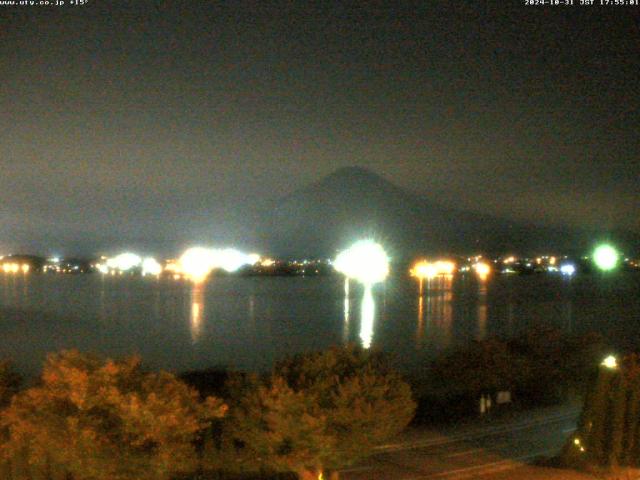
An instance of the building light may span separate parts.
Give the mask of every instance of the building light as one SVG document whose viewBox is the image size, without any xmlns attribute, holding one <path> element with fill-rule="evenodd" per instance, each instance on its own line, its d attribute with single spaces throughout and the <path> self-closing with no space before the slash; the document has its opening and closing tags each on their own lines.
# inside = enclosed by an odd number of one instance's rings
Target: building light
<svg viewBox="0 0 640 480">
<path fill-rule="evenodd" d="M 617 360 L 615 356 L 611 355 L 609 355 L 602 361 L 601 365 L 605 367 L 610 369 L 614 369 L 617 368 Z"/>
</svg>

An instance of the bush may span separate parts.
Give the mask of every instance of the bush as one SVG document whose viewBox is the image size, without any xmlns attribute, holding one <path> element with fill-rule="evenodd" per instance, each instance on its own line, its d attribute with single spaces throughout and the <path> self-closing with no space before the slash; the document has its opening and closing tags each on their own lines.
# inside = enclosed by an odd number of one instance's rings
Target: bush
<svg viewBox="0 0 640 480">
<path fill-rule="evenodd" d="M 1 425 L 4 432 L 2 455 L 14 464 L 28 465 L 24 473 L 29 479 L 32 474 L 86 480 L 166 479 L 176 472 L 194 470 L 197 464 L 195 442 L 199 434 L 208 427 L 211 419 L 223 415 L 225 408 L 221 401 L 211 397 L 202 403 L 196 392 L 167 372 L 149 373 L 143 371 L 138 358 L 115 361 L 73 351 L 65 351 L 47 356 L 40 384 L 16 395 L 11 404 L 2 414 Z"/>
<path fill-rule="evenodd" d="M 585 402 L 577 430 L 568 441 L 563 450 L 562 458 L 566 464 L 571 466 L 605 468 L 630 467 L 639 468 L 640 462 L 640 357 L 635 354 L 624 357 L 617 368 L 609 368 L 602 366 Z"/>
<path fill-rule="evenodd" d="M 9 360 L 2 360 L 0 363 L 0 408 L 4 408 L 9 404 L 11 399 L 17 392 L 20 386 L 22 378 L 15 371 L 13 365 Z"/>
<path fill-rule="evenodd" d="M 493 338 L 472 343 L 433 362 L 416 382 L 420 405 L 418 413 L 419 419 L 432 421 L 459 417 L 477 411 L 480 395 L 492 395 L 502 390 L 510 391 L 514 400 L 522 404 L 535 405 L 555 403 L 561 400 L 571 391 L 583 392 L 606 349 L 600 337 L 595 335 L 568 336 L 553 328 L 539 327 L 509 341 Z"/>
<path fill-rule="evenodd" d="M 247 377 L 238 382 L 233 389 L 236 393 L 230 407 L 229 418 L 225 427 L 226 447 L 221 454 L 229 459 L 231 449 L 237 463 L 275 471 L 293 471 L 301 478 L 316 478 L 325 469 L 333 470 L 349 464 L 370 453 L 373 446 L 404 428 L 412 418 L 415 408 L 409 387 L 386 363 L 380 355 L 352 347 L 345 347 L 320 352 L 293 356 L 277 364 L 268 378 Z"/>
</svg>

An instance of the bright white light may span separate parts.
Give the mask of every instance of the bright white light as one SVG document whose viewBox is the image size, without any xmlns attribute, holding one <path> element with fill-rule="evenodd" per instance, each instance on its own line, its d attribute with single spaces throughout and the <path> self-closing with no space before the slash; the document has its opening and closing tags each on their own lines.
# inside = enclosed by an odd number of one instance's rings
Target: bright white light
<svg viewBox="0 0 640 480">
<path fill-rule="evenodd" d="M 115 257 L 109 259 L 106 264 L 110 268 L 122 271 L 126 271 L 134 267 L 139 266 L 142 260 L 141 257 L 135 254 L 127 252 L 128 253 L 123 253 Z"/>
<path fill-rule="evenodd" d="M 107 265 L 105 264 L 97 264 L 96 267 L 99 272 L 103 274 L 107 274 L 109 273 L 109 269 Z"/>
<path fill-rule="evenodd" d="M 159 275 L 162 271 L 162 267 L 159 262 L 157 262 L 155 258 L 151 257 L 146 257 L 142 262 L 142 275 Z"/>
<path fill-rule="evenodd" d="M 600 245 L 594 252 L 594 260 L 597 266 L 602 270 L 611 270 L 616 267 L 618 260 L 619 255 L 617 251 L 613 247 L 609 245 Z"/>
<path fill-rule="evenodd" d="M 245 265 L 249 265 L 255 263 L 252 256 L 243 253 L 234 249 L 229 248 L 227 249 L 213 251 L 214 261 L 214 267 L 223 269 L 228 272 L 233 272 Z"/>
<path fill-rule="evenodd" d="M 359 281 L 365 284 L 370 285 L 383 281 L 387 276 L 389 272 L 389 260 L 383 248 L 378 244 L 369 240 L 358 241 L 348 249 L 343 251 L 339 254 L 334 262 L 334 268 L 348 277 Z"/>
<path fill-rule="evenodd" d="M 560 272 L 564 275 L 571 276 L 575 274 L 576 269 L 574 265 L 572 264 L 565 264 L 560 267 Z"/>
<path fill-rule="evenodd" d="M 617 366 L 617 361 L 615 356 L 611 355 L 610 355 L 605 358 L 601 364 L 603 366 L 610 369 L 615 369 Z"/>
<path fill-rule="evenodd" d="M 206 279 L 206 278 L 215 266 L 216 258 L 216 252 L 213 250 L 200 247 L 194 247 L 185 251 L 179 260 L 180 267 L 180 271 L 189 277 L 193 282 L 201 282 Z"/>
</svg>

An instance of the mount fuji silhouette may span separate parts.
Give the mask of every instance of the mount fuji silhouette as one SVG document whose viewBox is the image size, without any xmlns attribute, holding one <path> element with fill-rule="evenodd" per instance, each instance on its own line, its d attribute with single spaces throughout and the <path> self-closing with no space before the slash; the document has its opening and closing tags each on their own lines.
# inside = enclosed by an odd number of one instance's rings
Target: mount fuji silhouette
<svg viewBox="0 0 640 480">
<path fill-rule="evenodd" d="M 324 178 L 280 199 L 265 216 L 261 230 L 266 233 L 265 244 L 274 254 L 289 256 L 332 256 L 340 249 L 363 237 L 370 237 L 382 242 L 395 258 L 420 254 L 428 255 L 445 254 L 469 254 L 475 252 L 497 253 L 514 252 L 571 252 L 590 247 L 594 235 L 572 228 L 541 226 L 441 206 L 427 197 L 402 189 L 371 171 L 361 167 L 345 167 L 337 170 Z"/>
</svg>

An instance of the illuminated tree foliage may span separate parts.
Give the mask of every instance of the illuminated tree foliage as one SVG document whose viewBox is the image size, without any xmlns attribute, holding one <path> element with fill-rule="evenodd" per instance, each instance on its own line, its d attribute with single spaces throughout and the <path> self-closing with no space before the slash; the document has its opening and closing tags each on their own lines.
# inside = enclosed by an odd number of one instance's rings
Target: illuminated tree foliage
<svg viewBox="0 0 640 480">
<path fill-rule="evenodd" d="M 92 480 L 165 479 L 174 473 L 194 469 L 197 461 L 194 443 L 199 433 L 207 428 L 212 418 L 222 416 L 226 407 L 218 400 L 211 397 L 201 402 L 196 392 L 167 372 L 149 373 L 142 370 L 139 359 L 131 358 L 121 361 L 106 360 L 74 351 L 65 351 L 47 356 L 40 384 L 16 395 L 11 404 L 2 414 L 1 424 L 4 435 L 0 449 L 6 460 L 23 467 L 13 469 L 13 478 L 63 478 L 67 480 Z"/>
<path fill-rule="evenodd" d="M 317 478 L 325 469 L 334 470 L 354 462 L 370 453 L 373 446 L 402 430 L 413 417 L 415 406 L 409 386 L 389 368 L 380 355 L 350 347 L 308 354 L 296 355 L 276 365 L 270 377 L 264 381 L 254 379 L 246 382 L 240 395 L 236 395 L 237 403 L 232 405 L 226 430 L 237 446 L 236 454 L 241 462 L 251 461 L 261 467 L 277 471 L 293 471 L 301 478 Z"/>
<path fill-rule="evenodd" d="M 577 431 L 569 440 L 563 451 L 564 459 L 569 465 L 607 467 L 640 467 L 640 363 L 638 355 L 628 355 L 614 368 L 600 367 L 600 371 L 592 390 L 587 397 Z"/>
</svg>

